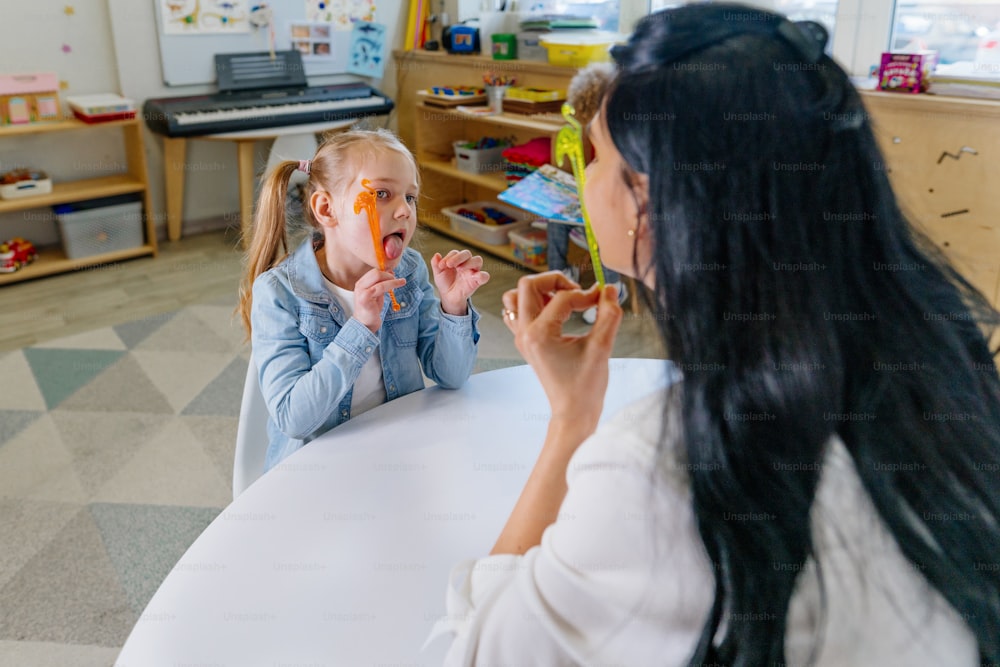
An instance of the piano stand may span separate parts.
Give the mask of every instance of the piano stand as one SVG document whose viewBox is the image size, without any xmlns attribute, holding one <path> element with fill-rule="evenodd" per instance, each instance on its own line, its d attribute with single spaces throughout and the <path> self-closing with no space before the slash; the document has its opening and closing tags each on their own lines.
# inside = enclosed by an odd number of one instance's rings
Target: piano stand
<svg viewBox="0 0 1000 667">
<path fill-rule="evenodd" d="M 344 119 L 328 122 L 285 126 L 252 130 L 186 137 L 171 137 L 163 136 L 165 168 L 165 190 L 167 213 L 167 231 L 170 242 L 181 239 L 186 165 L 187 139 L 219 141 L 231 141 L 237 143 L 241 235 L 244 249 L 248 245 L 253 216 L 256 175 L 254 168 L 254 149 L 256 141 L 271 140 L 284 135 L 313 133 L 320 134 L 346 129 L 353 125 L 357 119 Z M 313 155 L 299 156 L 299 159 L 310 159 Z"/>
</svg>

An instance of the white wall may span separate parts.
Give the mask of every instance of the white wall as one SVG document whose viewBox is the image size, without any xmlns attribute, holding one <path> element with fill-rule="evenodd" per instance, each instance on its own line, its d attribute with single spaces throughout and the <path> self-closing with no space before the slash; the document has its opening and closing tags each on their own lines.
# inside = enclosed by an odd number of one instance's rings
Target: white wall
<svg viewBox="0 0 1000 667">
<path fill-rule="evenodd" d="M 165 87 L 162 82 L 153 0 L 33 0 L 4 2 L 5 15 L 0 24 L 0 73 L 55 71 L 67 85 L 61 96 L 115 91 L 135 100 L 139 107 L 146 98 L 188 95 L 213 91 L 213 86 Z M 100 130 L 13 138 L 0 142 L 0 171 L 23 166 L 44 169 L 56 180 L 90 177 L 122 171 L 125 160 L 120 130 Z M 190 141 L 183 217 L 186 229 L 198 228 L 198 222 L 223 217 L 238 225 L 239 200 L 235 143 L 226 142 Z M 22 235 L 40 244 L 54 243 L 59 239 L 48 208 L 0 216 L 0 238 Z M 146 130 L 145 141 L 156 225 L 164 237 L 165 221 L 162 139 Z M 402 46 L 408 0 L 378 0 L 376 20 L 387 25 L 387 42 L 393 49 Z M 389 66 L 382 81 L 370 81 L 392 98 L 395 94 L 395 71 Z M 313 85 L 357 78 L 342 75 L 309 79 Z M 258 145 L 257 166 L 262 170 L 267 158 L 267 143 Z M 62 52 L 64 42 L 72 47 L 69 53 Z M 73 7 L 73 15 L 63 13 L 66 6 Z"/>
<path fill-rule="evenodd" d="M 123 94 L 140 101 L 148 98 L 198 94 L 214 90 L 213 86 L 165 87 L 163 83 L 157 39 L 155 4 L 150 0 L 106 0 L 110 8 L 111 33 L 114 43 Z M 186 223 L 223 216 L 238 225 L 239 199 L 239 185 L 236 162 L 236 144 L 230 142 L 188 141 L 188 172 L 185 184 L 183 219 Z M 146 133 L 146 149 L 151 178 L 156 186 L 153 191 L 155 208 L 162 214 L 165 210 L 163 198 L 163 142 L 155 135 Z M 402 42 L 402 22 L 406 21 L 405 12 L 400 20 L 402 0 L 380 0 L 376 5 L 376 20 L 387 25 L 386 42 L 391 45 Z M 261 142 L 257 147 L 256 167 L 262 171 L 267 160 L 268 142 Z M 342 75 L 310 78 L 313 85 L 357 78 Z M 386 79 L 394 81 L 394 75 L 387 71 Z M 373 81 L 372 85 L 381 89 L 381 81 Z M 395 92 L 382 89 L 390 96 Z"/>
<path fill-rule="evenodd" d="M 60 91 L 60 97 L 117 90 L 118 84 L 114 49 L 110 38 L 107 0 L 71 0 L 65 3 L 46 0 L 15 2 L 8 0 L 4 5 L 4 18 L 0 22 L 0 73 L 55 72 L 66 87 Z M 55 180 L 93 177 L 122 171 L 124 167 L 124 147 L 119 130 L 59 133 L 5 139 L 0 144 L 0 172 L 20 167 L 43 169 Z M 0 241 L 19 234 L 41 245 L 59 241 L 51 210 L 44 208 L 0 216 Z M 68 16 L 63 10 L 70 5 L 75 12 Z M 71 48 L 67 53 L 63 49 L 64 44 Z"/>
<path fill-rule="evenodd" d="M 118 78 L 124 95 L 140 101 L 148 98 L 190 95 L 214 91 L 214 85 L 167 87 L 163 85 L 158 45 L 154 3 L 150 0 L 107 0 L 110 10 L 110 32 L 115 46 Z M 224 216 L 237 225 L 239 212 L 236 148 L 234 142 L 188 141 L 187 161 L 189 172 L 186 178 L 183 217 L 186 223 Z M 163 155 L 161 138 L 147 131 L 145 139 L 155 208 L 162 215 L 165 211 L 163 191 Z M 402 26 L 405 16 L 398 20 L 404 0 L 381 0 L 376 4 L 378 21 L 387 24 L 387 44 L 394 45 L 401 42 Z M 311 85 L 357 79 L 352 76 L 339 75 L 310 78 Z M 258 170 L 262 171 L 267 159 L 268 143 L 260 142 L 255 162 Z M 394 75 L 387 71 L 386 79 L 394 82 Z M 382 88 L 382 81 L 371 81 L 372 85 Z M 158 218 L 157 225 L 165 224 L 164 220 Z M 391 96 L 395 91 L 382 90 Z"/>
</svg>

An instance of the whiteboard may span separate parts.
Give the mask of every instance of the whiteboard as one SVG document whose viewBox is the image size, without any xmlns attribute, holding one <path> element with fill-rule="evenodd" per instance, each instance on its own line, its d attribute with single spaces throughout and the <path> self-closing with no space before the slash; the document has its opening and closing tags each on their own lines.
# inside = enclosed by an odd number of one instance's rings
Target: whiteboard
<svg viewBox="0 0 1000 667">
<path fill-rule="evenodd" d="M 254 52 L 266 51 L 270 49 L 267 28 L 251 28 L 250 32 L 234 33 L 166 34 L 162 0 L 153 0 L 156 10 L 157 32 L 163 80 L 166 86 L 178 86 L 215 83 L 214 54 L 221 53 Z M 351 42 L 351 31 L 332 31 L 330 38 L 331 47 L 329 56 L 317 59 L 304 57 L 304 68 L 307 76 L 312 76 L 347 73 Z M 291 24 L 306 21 L 306 2 L 302 0 L 269 0 L 267 4 L 272 8 L 276 50 L 292 49 Z"/>
</svg>

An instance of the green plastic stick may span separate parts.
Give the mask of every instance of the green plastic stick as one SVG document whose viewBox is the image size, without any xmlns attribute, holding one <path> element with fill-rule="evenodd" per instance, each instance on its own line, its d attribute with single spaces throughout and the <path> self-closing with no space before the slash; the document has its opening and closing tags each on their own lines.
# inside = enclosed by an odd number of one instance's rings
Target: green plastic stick
<svg viewBox="0 0 1000 667">
<path fill-rule="evenodd" d="M 576 181 L 581 213 L 584 223 L 587 245 L 593 266 L 596 281 L 602 289 L 605 284 L 605 280 L 596 239 L 594 235 L 588 211 L 585 204 L 583 195 L 586 181 L 584 155 L 581 125 L 575 117 L 575 109 L 568 103 L 563 103 L 561 110 L 562 115 L 567 122 L 566 126 L 559 130 L 556 137 L 556 161 L 560 165 L 565 155 L 569 158 Z"/>
</svg>

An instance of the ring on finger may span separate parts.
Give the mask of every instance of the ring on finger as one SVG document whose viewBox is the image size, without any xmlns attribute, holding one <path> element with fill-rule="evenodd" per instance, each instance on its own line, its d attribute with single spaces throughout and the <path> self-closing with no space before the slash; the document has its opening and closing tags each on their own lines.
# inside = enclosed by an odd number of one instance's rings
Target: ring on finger
<svg viewBox="0 0 1000 667">
<path fill-rule="evenodd" d="M 504 307 L 501 312 L 502 318 L 511 321 L 515 321 L 517 317 L 516 311 L 510 310 Z"/>
</svg>

